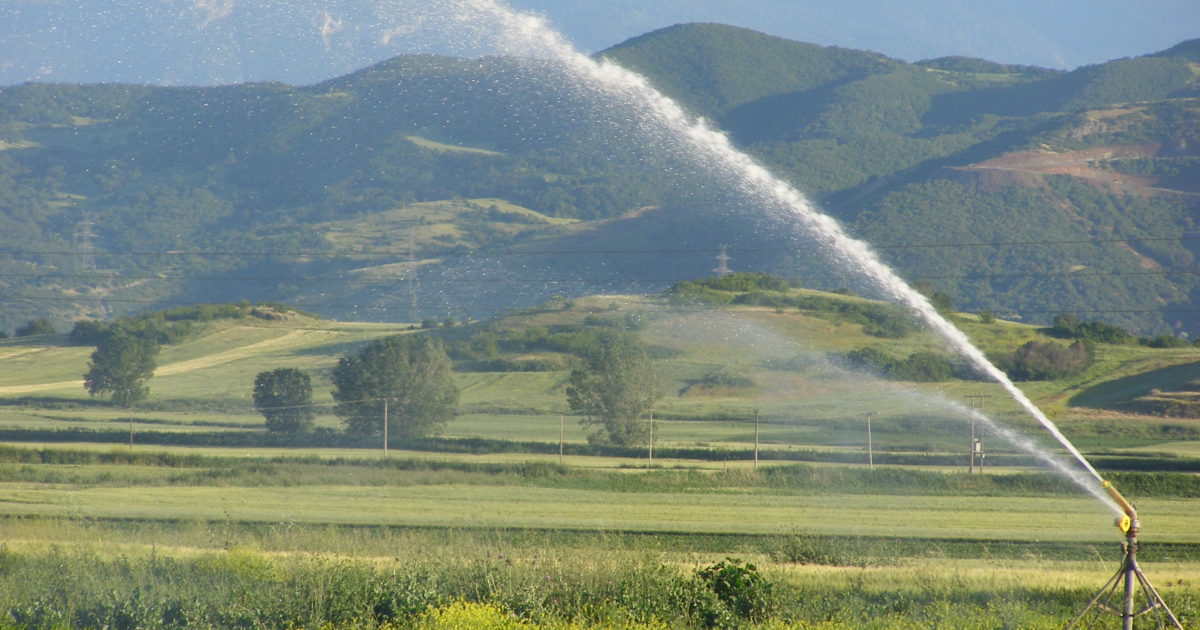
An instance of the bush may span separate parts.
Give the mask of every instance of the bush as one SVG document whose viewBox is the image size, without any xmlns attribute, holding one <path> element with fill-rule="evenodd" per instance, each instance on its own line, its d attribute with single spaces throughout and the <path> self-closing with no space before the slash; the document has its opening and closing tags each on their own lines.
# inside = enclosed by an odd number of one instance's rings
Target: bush
<svg viewBox="0 0 1200 630">
<path fill-rule="evenodd" d="M 56 332 L 54 325 L 48 318 L 37 318 L 28 322 L 24 325 L 17 328 L 14 332 L 14 337 L 22 337 L 38 335 L 53 334 Z"/>
<path fill-rule="evenodd" d="M 736 617 L 754 622 L 764 620 L 773 609 L 773 585 L 760 574 L 754 564 L 741 562 L 731 557 L 723 561 L 700 570 L 696 574 L 696 578 L 710 590 Z"/>
<path fill-rule="evenodd" d="M 752 378 L 730 374 L 721 367 L 706 374 L 701 379 L 689 381 L 687 385 L 680 390 L 679 394 L 683 395 L 693 390 L 702 390 L 707 391 L 727 389 L 739 389 L 753 387 L 755 384 Z"/>
<path fill-rule="evenodd" d="M 839 546 L 831 543 L 828 539 L 806 532 L 801 532 L 784 537 L 778 543 L 776 547 L 770 550 L 770 555 L 778 562 L 834 566 L 848 566 L 861 563 L 862 559 L 854 556 L 845 551 Z"/>
<path fill-rule="evenodd" d="M 1115 344 L 1126 343 L 1131 339 L 1131 335 L 1125 330 L 1113 325 L 1098 321 L 1086 322 L 1071 314 L 1064 313 L 1056 316 L 1053 320 L 1053 326 L 1048 330 L 1051 334 L 1061 337 L 1096 343 L 1106 343 Z"/>
<path fill-rule="evenodd" d="M 280 304 L 264 303 L 252 307 L 247 304 L 204 304 L 180 307 L 136 315 L 122 316 L 110 322 L 91 320 L 76 321 L 70 334 L 71 342 L 81 345 L 98 345 L 110 335 L 119 332 L 162 345 L 181 343 L 191 335 L 197 322 L 207 322 L 222 319 L 244 319 L 251 316 L 263 319 L 280 319 L 283 313 L 299 312 Z"/>
<path fill-rule="evenodd" d="M 950 357 L 939 353 L 929 352 L 916 352 L 903 359 L 894 357 L 876 347 L 867 347 L 851 351 L 845 357 L 852 366 L 870 369 L 887 378 L 917 382 L 941 382 L 949 380 L 954 377 L 967 378 L 971 376 L 968 370 Z"/>
<path fill-rule="evenodd" d="M 80 320 L 75 322 L 69 336 L 70 342 L 80 345 L 98 345 L 109 331 L 109 325 L 103 322 L 96 320 Z"/>
<path fill-rule="evenodd" d="M 1051 380 L 1067 377 L 1081 372 L 1091 365 L 1093 355 L 1090 346 L 1078 340 L 1067 348 L 1057 343 L 1031 341 L 1012 352 L 996 357 L 995 363 L 1013 379 L 1018 381 Z"/>
<path fill-rule="evenodd" d="M 1140 345 L 1152 348 L 1177 348 L 1189 346 L 1189 341 L 1183 338 L 1171 335 L 1159 335 L 1152 337 L 1139 337 L 1138 342 Z"/>
<path fill-rule="evenodd" d="M 669 290 L 673 293 L 686 292 L 695 287 L 704 287 L 719 291 L 736 292 L 763 291 L 772 291 L 781 292 L 790 289 L 790 283 L 785 279 L 761 273 L 738 272 L 694 281 L 677 283 Z"/>
<path fill-rule="evenodd" d="M 547 358 L 521 359 L 495 358 L 463 363 L 456 368 L 458 371 L 477 372 L 544 372 L 565 370 L 567 366 L 564 361 L 556 357 L 545 357 Z"/>
</svg>

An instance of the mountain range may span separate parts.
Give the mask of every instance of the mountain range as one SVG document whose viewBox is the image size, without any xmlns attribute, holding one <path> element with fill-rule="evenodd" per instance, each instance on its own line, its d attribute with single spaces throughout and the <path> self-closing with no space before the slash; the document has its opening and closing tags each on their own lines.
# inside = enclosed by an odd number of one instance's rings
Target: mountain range
<svg viewBox="0 0 1200 630">
<path fill-rule="evenodd" d="M 477 317 L 562 296 L 658 290 L 676 281 L 711 273 L 723 245 L 733 268 L 791 276 L 814 288 L 870 291 L 786 221 L 762 216 L 721 186 L 688 170 L 688 155 L 671 154 L 667 140 L 550 61 L 491 57 L 470 59 L 410 54 L 311 86 L 259 83 L 212 87 L 33 83 L 0 88 L 0 330 L 43 315 L 64 323 L 176 303 L 249 300 L 283 301 L 335 318 L 403 321 L 433 317 Z M 638 72 L 843 222 L 851 233 L 875 245 L 903 276 L 953 296 L 955 307 L 1042 323 L 1061 311 L 1109 321 L 1142 333 L 1200 333 L 1196 255 L 1200 250 L 1200 39 L 1156 53 L 1065 71 L 953 57 L 907 63 L 875 53 L 801 43 L 719 24 L 685 24 L 648 33 L 597 54 Z"/>
</svg>

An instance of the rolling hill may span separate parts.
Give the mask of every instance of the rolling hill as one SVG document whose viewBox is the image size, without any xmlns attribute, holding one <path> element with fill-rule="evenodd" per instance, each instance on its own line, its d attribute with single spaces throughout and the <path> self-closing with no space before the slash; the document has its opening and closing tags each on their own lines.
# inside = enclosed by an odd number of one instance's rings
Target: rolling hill
<svg viewBox="0 0 1200 630">
<path fill-rule="evenodd" d="M 560 413 L 570 415 L 564 389 L 577 355 L 600 335 L 629 335 L 650 353 L 665 385 L 654 415 L 661 421 L 661 447 L 697 450 L 712 447 L 746 448 L 748 419 L 759 411 L 767 423 L 763 439 L 774 448 L 857 450 L 861 415 L 874 412 L 880 451 L 898 453 L 954 453 L 961 444 L 963 397 L 984 395 L 989 415 L 1040 440 L 1046 436 L 995 384 L 981 381 L 958 367 L 939 374 L 929 363 L 955 364 L 930 334 L 908 326 L 882 333 L 875 324 L 893 312 L 888 305 L 852 296 L 797 289 L 705 290 L 709 304 L 697 303 L 683 284 L 670 296 L 597 296 L 555 301 L 488 320 L 451 326 L 334 322 L 279 308 L 223 308 L 227 317 L 196 321 L 160 354 L 149 398 L 131 412 L 88 397 L 81 380 L 92 349 L 61 334 L 0 340 L 0 358 L 8 368 L 0 376 L 0 435 L 16 441 L 122 441 L 124 431 L 190 433 L 167 444 L 262 445 L 262 420 L 250 400 L 256 373 L 291 366 L 312 374 L 319 431 L 298 445 L 326 448 L 363 445 L 340 435 L 340 422 L 332 414 L 330 373 L 338 360 L 375 338 L 398 333 L 439 336 L 454 361 L 455 380 L 462 393 L 457 416 L 443 431 L 447 438 L 541 443 L 557 440 Z M 1091 368 L 1059 379 L 1025 382 L 1022 387 L 1085 449 L 1114 451 L 1129 448 L 1186 454 L 1200 436 L 1195 426 L 1198 365 L 1193 348 L 1150 348 L 1133 344 L 1096 344 Z M 1037 327 L 999 320 L 989 322 L 961 313 L 956 323 L 990 354 L 999 355 L 1031 341 L 1064 344 Z M 920 366 L 904 372 L 865 365 L 854 356 L 865 351 Z M 571 419 L 571 442 L 585 444 L 584 430 Z M 192 310 L 176 309 L 167 321 L 182 321 Z M 998 456 L 1013 449 L 998 441 L 990 447 Z M 1175 400 L 1179 408 L 1162 407 L 1162 400 Z"/>
<path fill-rule="evenodd" d="M 404 56 L 320 84 L 301 87 L 270 83 L 192 89 L 121 85 L 29 84 L 0 88 L 0 329 L 9 330 L 34 317 L 50 316 L 62 326 L 82 317 L 105 317 L 164 304 L 245 299 L 285 301 L 331 317 L 393 321 L 485 315 L 562 296 L 645 292 L 709 272 L 720 245 L 728 245 L 734 267 L 796 277 L 812 288 L 861 290 L 854 277 L 786 226 L 771 223 L 685 171 L 675 157 L 656 153 L 650 138 L 628 133 L 613 106 L 573 88 L 561 70 L 544 61 Z M 1062 72 L 955 57 L 907 63 L 872 53 L 797 43 L 726 25 L 689 24 L 648 33 L 599 54 L 641 72 L 696 114 L 710 118 L 751 154 L 816 198 L 854 233 L 877 245 L 902 274 L 955 296 L 956 307 L 1040 322 L 1067 310 L 1147 333 L 1198 333 L 1195 221 L 1200 209 L 1200 96 L 1194 40 L 1155 54 Z"/>
</svg>

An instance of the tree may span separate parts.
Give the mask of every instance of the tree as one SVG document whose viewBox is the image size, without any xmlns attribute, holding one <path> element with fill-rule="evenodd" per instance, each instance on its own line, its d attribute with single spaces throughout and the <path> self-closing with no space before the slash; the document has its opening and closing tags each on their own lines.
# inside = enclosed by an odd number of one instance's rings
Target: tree
<svg viewBox="0 0 1200 630">
<path fill-rule="evenodd" d="M 54 334 L 56 331 L 52 322 L 46 317 L 31 320 L 24 325 L 16 328 L 14 332 L 14 337 L 21 337 L 48 334 Z"/>
<path fill-rule="evenodd" d="M 1093 360 L 1092 351 L 1088 344 L 1078 341 L 1067 347 L 1055 343 L 1030 341 L 1011 352 L 998 356 L 996 362 L 1013 380 L 1021 381 L 1048 380 L 1058 379 L 1077 374 L 1089 367 Z"/>
<path fill-rule="evenodd" d="M 86 389 L 92 395 L 111 393 L 113 403 L 123 407 L 129 407 L 145 398 L 149 394 L 145 382 L 152 376 L 156 366 L 156 358 L 159 352 L 159 345 L 153 341 L 132 336 L 122 332 L 116 332 L 103 339 L 92 354 L 88 372 L 84 376 Z"/>
<path fill-rule="evenodd" d="M 398 335 L 374 341 L 357 353 L 340 359 L 332 374 L 335 387 L 333 397 L 339 402 L 334 411 L 345 423 L 348 432 L 360 434 L 376 434 L 381 432 L 386 400 L 389 435 L 412 437 L 425 435 L 438 428 L 453 417 L 459 394 L 452 378 L 451 363 L 440 341 L 425 336 L 411 335 Z"/>
<path fill-rule="evenodd" d="M 272 371 L 259 372 L 254 381 L 253 398 L 256 410 L 264 416 L 267 431 L 278 433 L 296 433 L 304 431 L 311 426 L 314 415 L 311 405 L 312 399 L 312 386 L 310 376 L 304 371 L 294 368 L 279 368 Z"/>
<path fill-rule="evenodd" d="M 932 284 L 924 281 L 918 281 L 913 283 L 912 287 L 925 296 L 939 313 L 950 313 L 953 309 L 953 299 L 948 293 L 937 291 Z"/>
<path fill-rule="evenodd" d="M 572 371 L 566 393 L 571 410 L 585 414 L 582 425 L 600 428 L 604 433 L 594 434 L 620 445 L 630 445 L 645 441 L 648 434 L 648 424 L 642 417 L 661 396 L 661 384 L 647 355 L 620 337 L 609 337 L 602 340 L 598 348 L 585 358 L 585 364 Z"/>
</svg>

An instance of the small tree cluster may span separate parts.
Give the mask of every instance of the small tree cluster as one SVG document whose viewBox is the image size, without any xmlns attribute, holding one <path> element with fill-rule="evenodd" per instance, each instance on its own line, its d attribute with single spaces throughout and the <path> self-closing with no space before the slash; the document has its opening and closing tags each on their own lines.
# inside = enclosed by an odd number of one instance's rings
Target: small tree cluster
<svg viewBox="0 0 1200 630">
<path fill-rule="evenodd" d="M 913 284 L 913 287 L 919 292 L 926 297 L 939 313 L 948 314 L 953 310 L 953 299 L 949 294 L 935 289 L 931 283 L 919 281 Z"/>
<path fill-rule="evenodd" d="M 160 349 L 159 345 L 150 340 L 136 337 L 123 333 L 105 336 L 91 356 L 88 372 L 84 375 L 85 387 L 92 396 L 111 392 L 113 403 L 123 407 L 129 407 L 146 398 L 149 391 L 145 384 L 156 368 L 156 359 Z"/>
<path fill-rule="evenodd" d="M 264 416 L 267 430 L 276 433 L 297 433 L 308 429 L 312 424 L 314 413 L 312 406 L 312 389 L 311 378 L 307 373 L 295 368 L 279 368 L 272 371 L 265 371 L 258 374 L 254 380 L 253 399 L 256 410 Z"/>
<path fill-rule="evenodd" d="M 57 331 L 50 319 L 44 317 L 31 320 L 25 324 L 16 328 L 14 332 L 14 337 L 22 337 L 49 334 L 53 334 Z"/>
<path fill-rule="evenodd" d="M 439 340 L 417 335 L 397 335 L 372 342 L 357 353 L 340 359 L 332 374 L 335 387 L 333 397 L 338 403 L 334 411 L 344 422 L 348 432 L 367 435 L 381 433 L 386 404 L 389 436 L 408 437 L 424 435 L 440 427 L 452 417 L 460 394 L 452 379 L 451 363 Z"/>
<path fill-rule="evenodd" d="M 846 359 L 852 366 L 870 369 L 887 378 L 901 380 L 919 382 L 943 382 L 955 377 L 962 378 L 969 378 L 973 376 L 969 369 L 945 354 L 930 352 L 915 352 L 904 358 L 897 358 L 875 347 L 865 347 L 847 353 Z"/>
<path fill-rule="evenodd" d="M 621 445 L 639 444 L 646 441 L 649 427 L 644 415 L 661 396 L 662 386 L 647 354 L 619 336 L 605 337 L 597 349 L 586 357 L 583 365 L 572 371 L 566 393 L 571 410 L 584 414 L 581 424 L 599 429 L 592 438 Z"/>
<path fill-rule="evenodd" d="M 692 281 L 677 282 L 669 291 L 675 294 L 686 294 L 699 287 L 728 292 L 769 291 L 786 291 L 794 285 L 786 279 L 762 273 L 738 272 Z"/>
<path fill-rule="evenodd" d="M 1084 321 L 1072 314 L 1064 313 L 1054 317 L 1050 331 L 1054 335 L 1061 337 L 1096 343 L 1122 344 L 1131 341 L 1132 337 L 1128 331 L 1113 325 L 1098 321 Z"/>
<path fill-rule="evenodd" d="M 1078 340 L 1069 347 L 1057 343 L 1030 341 L 1012 352 L 998 356 L 995 362 L 1015 381 L 1052 380 L 1067 377 L 1081 372 L 1090 366 L 1093 357 L 1090 346 Z"/>
</svg>

